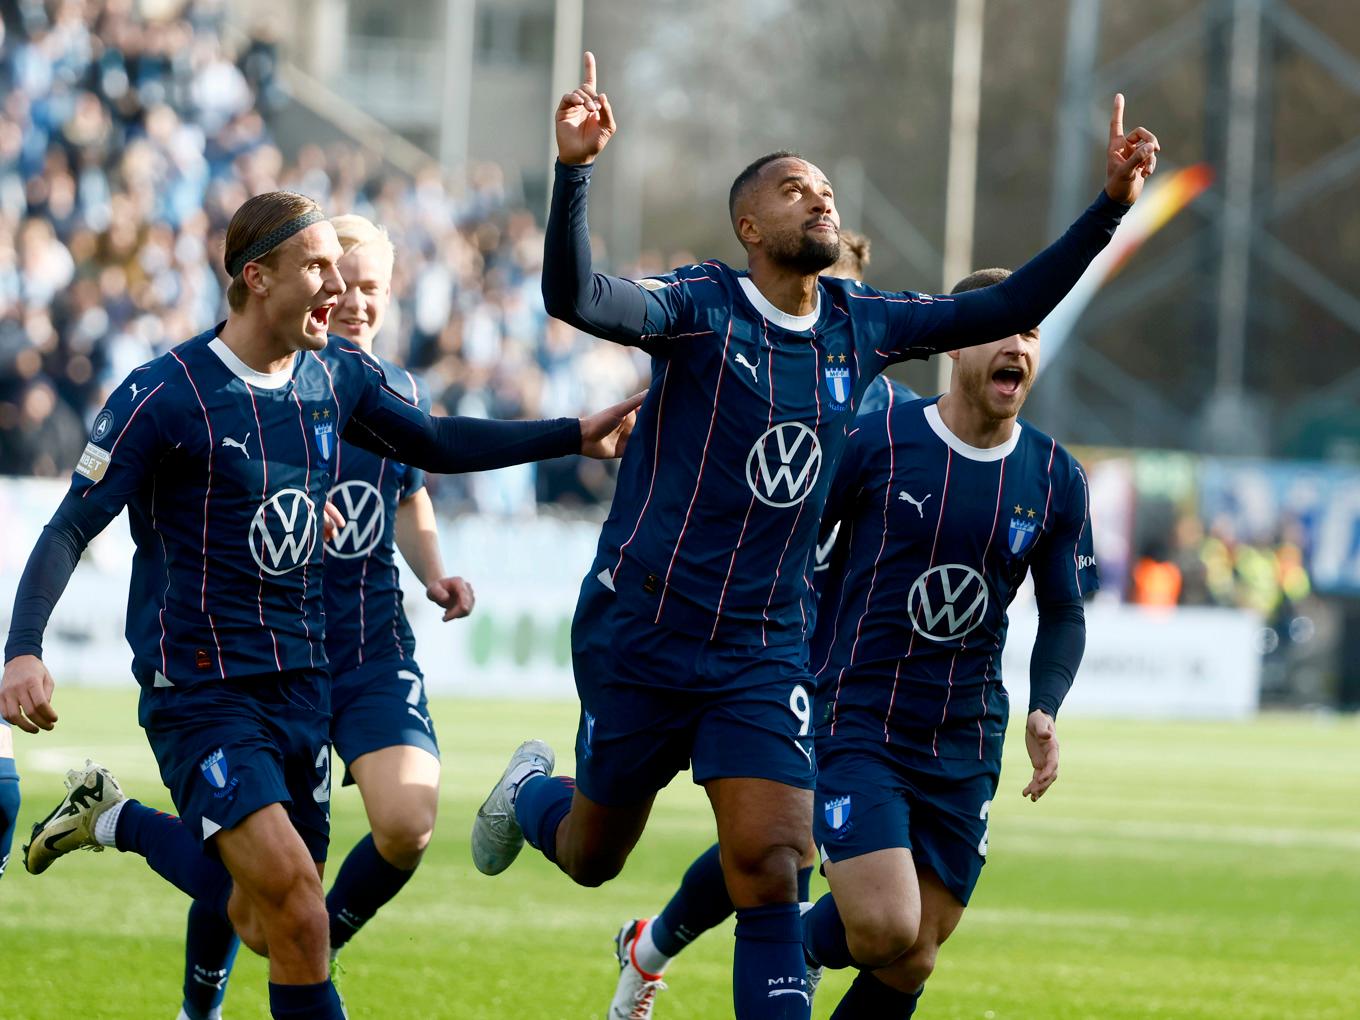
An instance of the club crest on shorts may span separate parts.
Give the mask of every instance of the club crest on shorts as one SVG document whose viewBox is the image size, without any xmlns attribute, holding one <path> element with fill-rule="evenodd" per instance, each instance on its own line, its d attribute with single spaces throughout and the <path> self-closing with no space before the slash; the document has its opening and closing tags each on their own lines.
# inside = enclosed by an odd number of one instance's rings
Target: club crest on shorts
<svg viewBox="0 0 1360 1020">
<path fill-rule="evenodd" d="M 215 789 L 221 790 L 226 787 L 229 777 L 229 767 L 223 750 L 218 748 L 202 760 L 199 765 L 201 771 L 204 776 Z"/>
<path fill-rule="evenodd" d="M 1037 511 L 1032 508 L 1026 509 L 1017 504 L 1013 507 L 1013 511 L 1009 524 L 1008 548 L 1011 554 L 1017 556 L 1024 554 L 1029 548 L 1037 536 L 1038 528 Z"/>
<path fill-rule="evenodd" d="M 832 410 L 838 412 L 845 410 L 851 393 L 851 372 L 846 354 L 827 353 L 823 367 L 825 381 L 830 398 Z"/>
<path fill-rule="evenodd" d="M 839 832 L 847 826 L 850 820 L 851 812 L 851 795 L 847 795 L 830 799 L 824 802 L 824 814 L 827 824 L 834 830 Z"/>
</svg>

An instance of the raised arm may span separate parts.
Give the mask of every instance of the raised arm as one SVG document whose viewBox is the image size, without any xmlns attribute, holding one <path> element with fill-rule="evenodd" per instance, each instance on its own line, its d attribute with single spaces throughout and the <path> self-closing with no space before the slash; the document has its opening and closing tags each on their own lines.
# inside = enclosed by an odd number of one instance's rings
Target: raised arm
<svg viewBox="0 0 1360 1020">
<path fill-rule="evenodd" d="M 1107 151 L 1107 177 L 1105 187 L 1095 201 L 1062 236 L 998 284 L 960 294 L 926 297 L 909 294 L 872 295 L 885 301 L 889 346 L 880 351 L 892 360 L 917 357 L 992 341 L 1035 328 L 1075 285 L 1093 259 L 1107 245 L 1123 215 L 1140 196 L 1144 181 L 1155 169 L 1159 143 L 1152 133 L 1141 126 L 1126 134 L 1123 127 L 1124 96 L 1115 95 Z"/>
<path fill-rule="evenodd" d="M 666 294 L 647 290 L 630 280 L 593 272 L 586 202 L 593 163 L 618 128 L 607 96 L 597 91 L 594 55 L 586 52 L 583 84 L 562 97 L 554 117 L 558 152 L 551 205 L 546 229 L 542 290 L 546 309 L 551 315 L 600 338 L 660 352 L 659 337 L 672 331 L 680 316 L 684 298 L 679 287 Z"/>
</svg>

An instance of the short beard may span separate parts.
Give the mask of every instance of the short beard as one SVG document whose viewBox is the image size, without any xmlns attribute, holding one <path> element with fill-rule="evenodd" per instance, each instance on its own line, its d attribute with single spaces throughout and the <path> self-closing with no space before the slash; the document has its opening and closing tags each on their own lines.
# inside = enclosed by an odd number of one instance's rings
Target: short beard
<svg viewBox="0 0 1360 1020">
<path fill-rule="evenodd" d="M 831 240 L 823 241 L 801 231 L 796 238 L 778 238 L 766 251 L 772 262 L 804 275 L 816 275 L 833 265 L 839 260 L 841 253 L 841 242 L 838 234 Z"/>
</svg>

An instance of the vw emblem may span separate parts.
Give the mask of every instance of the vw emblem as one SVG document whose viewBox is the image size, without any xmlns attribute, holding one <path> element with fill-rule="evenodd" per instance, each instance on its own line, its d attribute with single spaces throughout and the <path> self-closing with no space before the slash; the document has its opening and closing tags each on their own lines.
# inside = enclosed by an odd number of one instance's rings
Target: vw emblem
<svg viewBox="0 0 1360 1020">
<path fill-rule="evenodd" d="M 750 488 L 758 500 L 771 507 L 782 508 L 799 504 L 810 494 L 818 479 L 822 460 L 822 451 L 816 433 L 800 422 L 785 422 L 768 429 L 753 445 L 746 462 L 746 477 Z"/>
<path fill-rule="evenodd" d="M 947 564 L 934 567 L 918 577 L 911 587 L 908 597 L 908 612 L 914 631 L 926 639 L 941 642 L 960 639 L 981 624 L 985 618 L 989 602 L 988 588 L 982 576 L 972 567 L 960 564 Z"/>
<path fill-rule="evenodd" d="M 259 567 L 268 574 L 278 576 L 289 572 L 308 561 L 315 544 L 317 531 L 314 501 L 303 491 L 295 488 L 285 488 L 274 494 L 258 508 L 250 524 L 249 533 L 250 550 Z"/>
<path fill-rule="evenodd" d="M 325 543 L 327 554 L 346 559 L 357 559 L 368 555 L 379 543 L 384 533 L 385 517 L 385 506 L 380 493 L 372 484 L 360 479 L 342 481 L 331 489 L 328 498 L 340 511 L 345 520 L 345 525 Z"/>
</svg>

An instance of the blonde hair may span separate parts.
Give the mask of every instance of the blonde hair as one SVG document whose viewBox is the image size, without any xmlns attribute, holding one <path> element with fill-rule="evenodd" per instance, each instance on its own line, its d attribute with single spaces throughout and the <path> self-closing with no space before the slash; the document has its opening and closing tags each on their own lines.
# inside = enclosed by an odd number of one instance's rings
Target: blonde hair
<svg viewBox="0 0 1360 1020">
<path fill-rule="evenodd" d="M 356 248 L 367 245 L 378 245 L 389 258 L 389 265 L 395 261 L 395 248 L 386 229 L 379 225 L 360 215 L 351 213 L 333 217 L 331 223 L 335 230 L 344 254 L 348 254 Z"/>
</svg>

